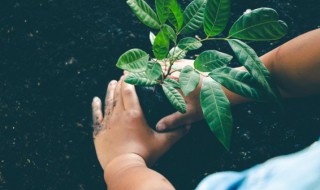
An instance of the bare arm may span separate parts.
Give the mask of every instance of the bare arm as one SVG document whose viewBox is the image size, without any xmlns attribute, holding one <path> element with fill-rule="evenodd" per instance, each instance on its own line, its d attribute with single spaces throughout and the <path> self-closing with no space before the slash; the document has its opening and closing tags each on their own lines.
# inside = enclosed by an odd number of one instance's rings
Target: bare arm
<svg viewBox="0 0 320 190">
<path fill-rule="evenodd" d="M 282 96 L 285 97 L 298 97 L 318 94 L 320 91 L 320 44 L 319 46 L 320 38 L 320 29 L 317 29 L 299 36 L 288 42 L 280 46 L 260 57 L 261 60 L 266 66 L 279 89 Z M 234 93 L 224 88 L 226 94 L 232 104 L 237 104 L 249 101 L 251 101 Z M 246 69 L 244 67 L 240 67 L 241 71 Z"/>
<path fill-rule="evenodd" d="M 117 158 L 111 162 L 105 169 L 105 180 L 108 186 L 108 190 L 120 190 L 118 189 L 125 190 L 173 190 L 175 189 L 167 179 L 160 174 L 155 171 L 148 168 L 143 158 L 138 155 L 134 154 L 128 154 Z"/>
<path fill-rule="evenodd" d="M 282 90 L 284 96 L 304 96 L 318 94 L 320 91 L 320 29 L 318 29 L 304 34 L 290 41 L 261 57 L 261 59 L 269 70 L 271 75 L 275 80 L 280 90 Z"/>
<path fill-rule="evenodd" d="M 282 96 L 285 97 L 298 97 L 312 95 L 320 93 L 320 29 L 317 29 L 297 37 L 262 56 L 260 58 L 269 71 L 279 89 Z M 199 120 L 203 119 L 203 117 L 200 105 L 199 98 L 200 88 L 201 84 L 200 83 L 196 90 L 186 97 L 188 104 L 188 109 L 186 114 L 181 114 L 177 112 L 162 119 L 158 122 L 157 127 L 159 131 L 176 128 L 183 125 L 192 123 Z M 243 103 L 251 100 L 236 94 L 223 87 L 224 90 L 228 98 L 232 105 Z M 194 60 L 185 60 L 186 64 L 192 65 Z M 245 70 L 245 67 L 239 67 L 239 69 Z"/>
</svg>

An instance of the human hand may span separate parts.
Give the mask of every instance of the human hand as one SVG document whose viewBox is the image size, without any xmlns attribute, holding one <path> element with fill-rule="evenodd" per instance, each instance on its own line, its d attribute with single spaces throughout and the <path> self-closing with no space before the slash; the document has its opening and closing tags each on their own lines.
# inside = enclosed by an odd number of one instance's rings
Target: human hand
<svg viewBox="0 0 320 190">
<path fill-rule="evenodd" d="M 190 125 L 195 122 L 203 119 L 204 118 L 201 107 L 200 102 L 200 91 L 202 83 L 203 76 L 201 75 L 200 74 L 201 79 L 199 84 L 196 89 L 187 96 L 187 97 L 183 95 L 187 105 L 187 112 L 184 114 L 179 113 L 181 112 L 176 112 L 163 118 L 157 123 L 156 127 L 158 131 L 165 131 L 175 129 L 181 127 L 181 126 Z M 194 60 L 190 60 L 184 59 L 178 61 L 174 63 L 173 68 L 175 70 L 180 70 L 184 67 L 188 65 L 193 67 L 193 64 Z M 179 71 L 173 73 L 170 77 L 174 79 L 178 80 L 180 73 Z M 168 68 L 168 66 L 164 66 L 162 63 L 162 67 L 165 72 L 167 68 Z"/>
<path fill-rule="evenodd" d="M 135 154 L 143 158 L 148 165 L 151 165 L 164 153 L 178 140 L 185 135 L 190 127 L 186 127 L 167 133 L 158 133 L 151 129 L 146 122 L 136 94 L 134 86 L 124 82 L 124 77 L 121 77 L 120 81 L 111 81 L 108 86 L 105 102 L 105 115 L 103 116 L 101 108 L 102 104 L 100 99 L 96 97 L 93 99 L 92 106 L 94 126 L 94 143 L 98 159 L 103 169 L 114 159 L 123 155 Z"/>
</svg>

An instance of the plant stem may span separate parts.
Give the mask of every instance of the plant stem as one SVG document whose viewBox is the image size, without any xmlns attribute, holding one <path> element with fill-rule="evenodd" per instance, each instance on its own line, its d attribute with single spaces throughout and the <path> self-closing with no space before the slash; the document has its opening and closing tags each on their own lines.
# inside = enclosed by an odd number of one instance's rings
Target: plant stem
<svg viewBox="0 0 320 190">
<path fill-rule="evenodd" d="M 207 77 L 209 76 L 202 73 L 195 69 L 193 70 L 198 73 L 198 74 L 204 76 L 202 77 Z"/>
<path fill-rule="evenodd" d="M 170 75 L 175 72 L 181 72 L 182 69 L 176 69 L 178 70 L 174 70 L 168 74 Z"/>
<path fill-rule="evenodd" d="M 202 40 L 201 41 L 201 42 L 208 41 L 221 40 L 225 41 L 226 40 L 229 38 L 207 38 L 209 37 L 206 38 Z"/>
<path fill-rule="evenodd" d="M 199 42 L 194 42 L 192 43 L 185 48 L 180 51 L 178 55 L 174 57 L 175 48 L 177 47 L 175 43 L 175 46 L 173 52 L 172 58 L 170 59 L 170 63 L 169 68 L 167 73 L 164 77 L 164 79 L 166 79 L 168 75 L 173 74 L 171 73 L 170 73 L 172 66 L 174 63 L 176 61 L 183 51 L 187 51 L 185 50 L 192 46 L 196 43 L 197 43 Z M 201 39 L 200 41 L 200 37 L 198 40 L 201 42 L 207 41 L 222 40 L 224 41 L 228 39 L 229 38 L 209 38 L 208 35 L 205 39 Z M 206 76 L 200 73 L 198 73 L 204 76 Z"/>
<path fill-rule="evenodd" d="M 221 40 L 225 40 L 228 38 L 210 38 L 208 37 L 206 38 L 198 41 L 202 42 L 206 41 Z M 177 59 L 181 54 L 181 53 L 196 43 L 197 43 L 199 42 L 194 42 L 192 43 L 185 48 L 183 49 L 182 50 L 174 59 L 174 63 Z"/>
<path fill-rule="evenodd" d="M 172 67 L 175 60 L 170 60 L 170 63 L 167 74 L 166 74 L 164 78 L 165 80 L 170 73 Z"/>
</svg>

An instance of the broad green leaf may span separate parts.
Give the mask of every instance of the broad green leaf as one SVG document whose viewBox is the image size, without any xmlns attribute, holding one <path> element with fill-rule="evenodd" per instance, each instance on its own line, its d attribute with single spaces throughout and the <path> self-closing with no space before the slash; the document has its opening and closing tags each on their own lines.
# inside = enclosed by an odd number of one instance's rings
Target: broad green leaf
<svg viewBox="0 0 320 190">
<path fill-rule="evenodd" d="M 155 34 L 150 31 L 149 36 L 149 38 L 150 42 L 153 46 L 155 38 L 157 36 L 153 35 Z"/>
<path fill-rule="evenodd" d="M 175 44 L 177 40 L 177 36 L 175 32 L 172 28 L 173 27 L 169 27 L 171 26 L 165 24 L 164 26 L 163 24 L 163 28 L 162 30 L 168 35 L 169 39 L 173 41 Z"/>
<path fill-rule="evenodd" d="M 170 78 L 166 78 L 164 81 L 165 84 L 171 86 L 175 88 L 180 88 L 180 86 L 181 86 L 179 82 L 175 80 Z"/>
<path fill-rule="evenodd" d="M 145 71 L 147 67 L 147 63 L 149 58 L 149 55 L 145 52 L 143 50 L 137 49 L 132 49 L 130 50 L 129 50 L 120 56 L 116 65 L 118 68 L 131 72 L 141 72 Z"/>
<path fill-rule="evenodd" d="M 202 43 L 198 40 L 194 38 L 190 37 L 186 37 L 186 38 L 181 39 L 178 44 L 178 47 L 181 49 L 186 50 L 186 51 L 199 49 L 202 45 Z"/>
<path fill-rule="evenodd" d="M 230 104 L 220 85 L 220 84 L 208 77 L 205 77 L 203 80 L 201 89 L 200 96 L 201 107 L 205 118 L 211 130 L 221 143 L 223 144 L 225 148 L 229 150 L 233 123 L 232 118 L 230 107 Z"/>
<path fill-rule="evenodd" d="M 276 40 L 282 38 L 287 32 L 287 27 L 286 23 L 280 20 L 278 15 L 276 11 L 270 8 L 259 8 L 247 13 L 243 15 L 234 23 L 229 32 L 229 38 L 232 37 L 245 40 L 261 41 L 272 40 Z"/>
<path fill-rule="evenodd" d="M 271 95 L 269 96 L 273 99 L 277 99 L 277 96 L 273 91 L 269 83 L 270 77 L 270 75 L 268 71 L 253 49 L 243 42 L 239 40 L 233 39 L 232 40 L 228 40 L 228 42 L 235 53 L 236 56 L 240 63 L 244 65 L 244 66 L 249 72 L 259 85 Z"/>
<path fill-rule="evenodd" d="M 160 23 L 156 14 L 148 4 L 143 0 L 127 0 L 127 3 L 130 7 L 134 13 L 142 23 L 154 29 L 160 29 Z"/>
<path fill-rule="evenodd" d="M 162 68 L 160 64 L 156 62 L 151 61 L 151 63 L 150 61 L 147 67 L 146 74 L 146 75 L 148 79 L 155 80 L 159 79 L 159 78 L 162 74 Z"/>
<path fill-rule="evenodd" d="M 187 108 L 186 105 L 186 104 L 182 96 L 174 87 L 167 85 L 163 84 L 165 85 L 162 85 L 163 90 L 170 103 L 181 113 L 186 113 Z"/>
<path fill-rule="evenodd" d="M 153 46 L 153 50 L 155 57 L 159 60 L 160 60 L 164 59 L 167 55 L 169 51 L 169 44 L 170 46 L 169 38 L 167 34 L 164 30 L 161 30 L 157 35 L 154 42 Z"/>
<path fill-rule="evenodd" d="M 175 60 L 175 59 L 179 60 L 185 58 L 187 53 L 187 51 L 185 50 L 183 50 L 177 47 L 173 47 L 175 48 L 172 48 L 169 52 L 168 58 L 171 60 Z"/>
<path fill-rule="evenodd" d="M 183 15 L 182 10 L 177 0 L 171 0 L 170 6 L 169 7 L 170 9 L 168 17 L 169 22 L 175 27 L 176 31 L 179 31 L 181 28 L 183 24 Z"/>
<path fill-rule="evenodd" d="M 198 70 L 202 72 L 210 72 L 215 69 L 222 67 L 224 67 L 231 61 L 232 57 L 232 56 L 229 55 L 215 50 L 209 50 L 202 52 L 196 59 L 194 62 L 194 67 Z"/>
<path fill-rule="evenodd" d="M 179 77 L 179 81 L 181 86 L 181 89 L 184 95 L 187 96 L 188 96 L 190 92 L 194 91 L 195 89 L 198 85 L 200 81 L 200 75 L 196 72 L 194 71 L 193 67 L 189 66 L 185 66 L 182 70 Z"/>
<path fill-rule="evenodd" d="M 169 13 L 169 8 L 171 1 L 172 0 L 155 0 L 157 14 L 161 24 L 163 24 L 167 21 Z"/>
<path fill-rule="evenodd" d="M 207 2 L 204 15 L 204 30 L 207 36 L 216 36 L 222 32 L 223 32 L 228 22 L 229 17 L 230 13 L 231 0 L 207 0 Z"/>
<path fill-rule="evenodd" d="M 187 34 L 192 33 L 196 31 L 201 28 L 202 24 L 203 24 L 204 12 L 207 0 L 194 0 L 188 5 L 183 13 L 184 20 L 184 24 L 180 32 L 182 34 Z"/>
<path fill-rule="evenodd" d="M 125 81 L 127 83 L 135 85 L 146 86 L 152 86 L 158 84 L 158 82 L 154 80 L 148 79 L 145 72 L 141 72 L 143 73 L 130 73 L 130 74 L 126 76 Z"/>
<path fill-rule="evenodd" d="M 250 87 L 250 82 L 252 81 L 252 77 L 251 76 L 248 72 L 237 69 L 235 69 L 228 67 L 224 67 L 215 70 L 210 73 L 209 76 L 216 81 L 221 84 L 228 89 L 233 92 L 247 98 L 258 100 L 261 98 L 257 89 L 251 85 Z"/>
</svg>

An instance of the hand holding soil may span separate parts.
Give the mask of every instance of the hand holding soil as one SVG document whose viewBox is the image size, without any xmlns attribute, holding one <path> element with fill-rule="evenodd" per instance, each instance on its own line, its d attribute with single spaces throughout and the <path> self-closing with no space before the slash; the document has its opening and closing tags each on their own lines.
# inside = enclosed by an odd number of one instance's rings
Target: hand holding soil
<svg viewBox="0 0 320 190">
<path fill-rule="evenodd" d="M 119 82 L 113 81 L 109 83 L 106 97 L 104 117 L 101 108 L 101 101 L 99 98 L 95 97 L 92 104 L 94 127 L 94 141 L 97 154 L 101 166 L 105 169 L 108 165 L 113 160 L 124 155 L 130 155 L 134 154 L 140 156 L 150 166 L 179 139 L 187 132 L 186 128 L 182 128 L 178 130 L 167 133 L 158 133 L 151 129 L 146 122 L 137 97 L 134 86 L 123 82 L 123 76 Z"/>
<path fill-rule="evenodd" d="M 157 124 L 156 129 L 159 131 L 165 131 L 175 129 L 180 127 L 184 127 L 186 125 L 190 125 L 193 123 L 203 119 L 203 115 L 200 104 L 200 92 L 203 76 L 199 76 L 201 77 L 199 84 L 196 89 L 187 96 L 185 96 L 180 92 L 185 100 L 187 107 L 187 112 L 184 114 L 179 113 L 181 112 L 176 112 L 165 117 L 160 120 Z M 176 61 L 173 66 L 173 69 L 177 71 L 170 76 L 176 80 L 180 79 L 179 78 L 180 72 L 178 71 L 179 69 L 180 70 L 186 66 L 192 66 L 193 68 L 193 64 L 194 60 L 184 59 L 182 60 Z M 163 65 L 162 63 L 162 67 L 165 73 L 168 67 Z"/>
</svg>

